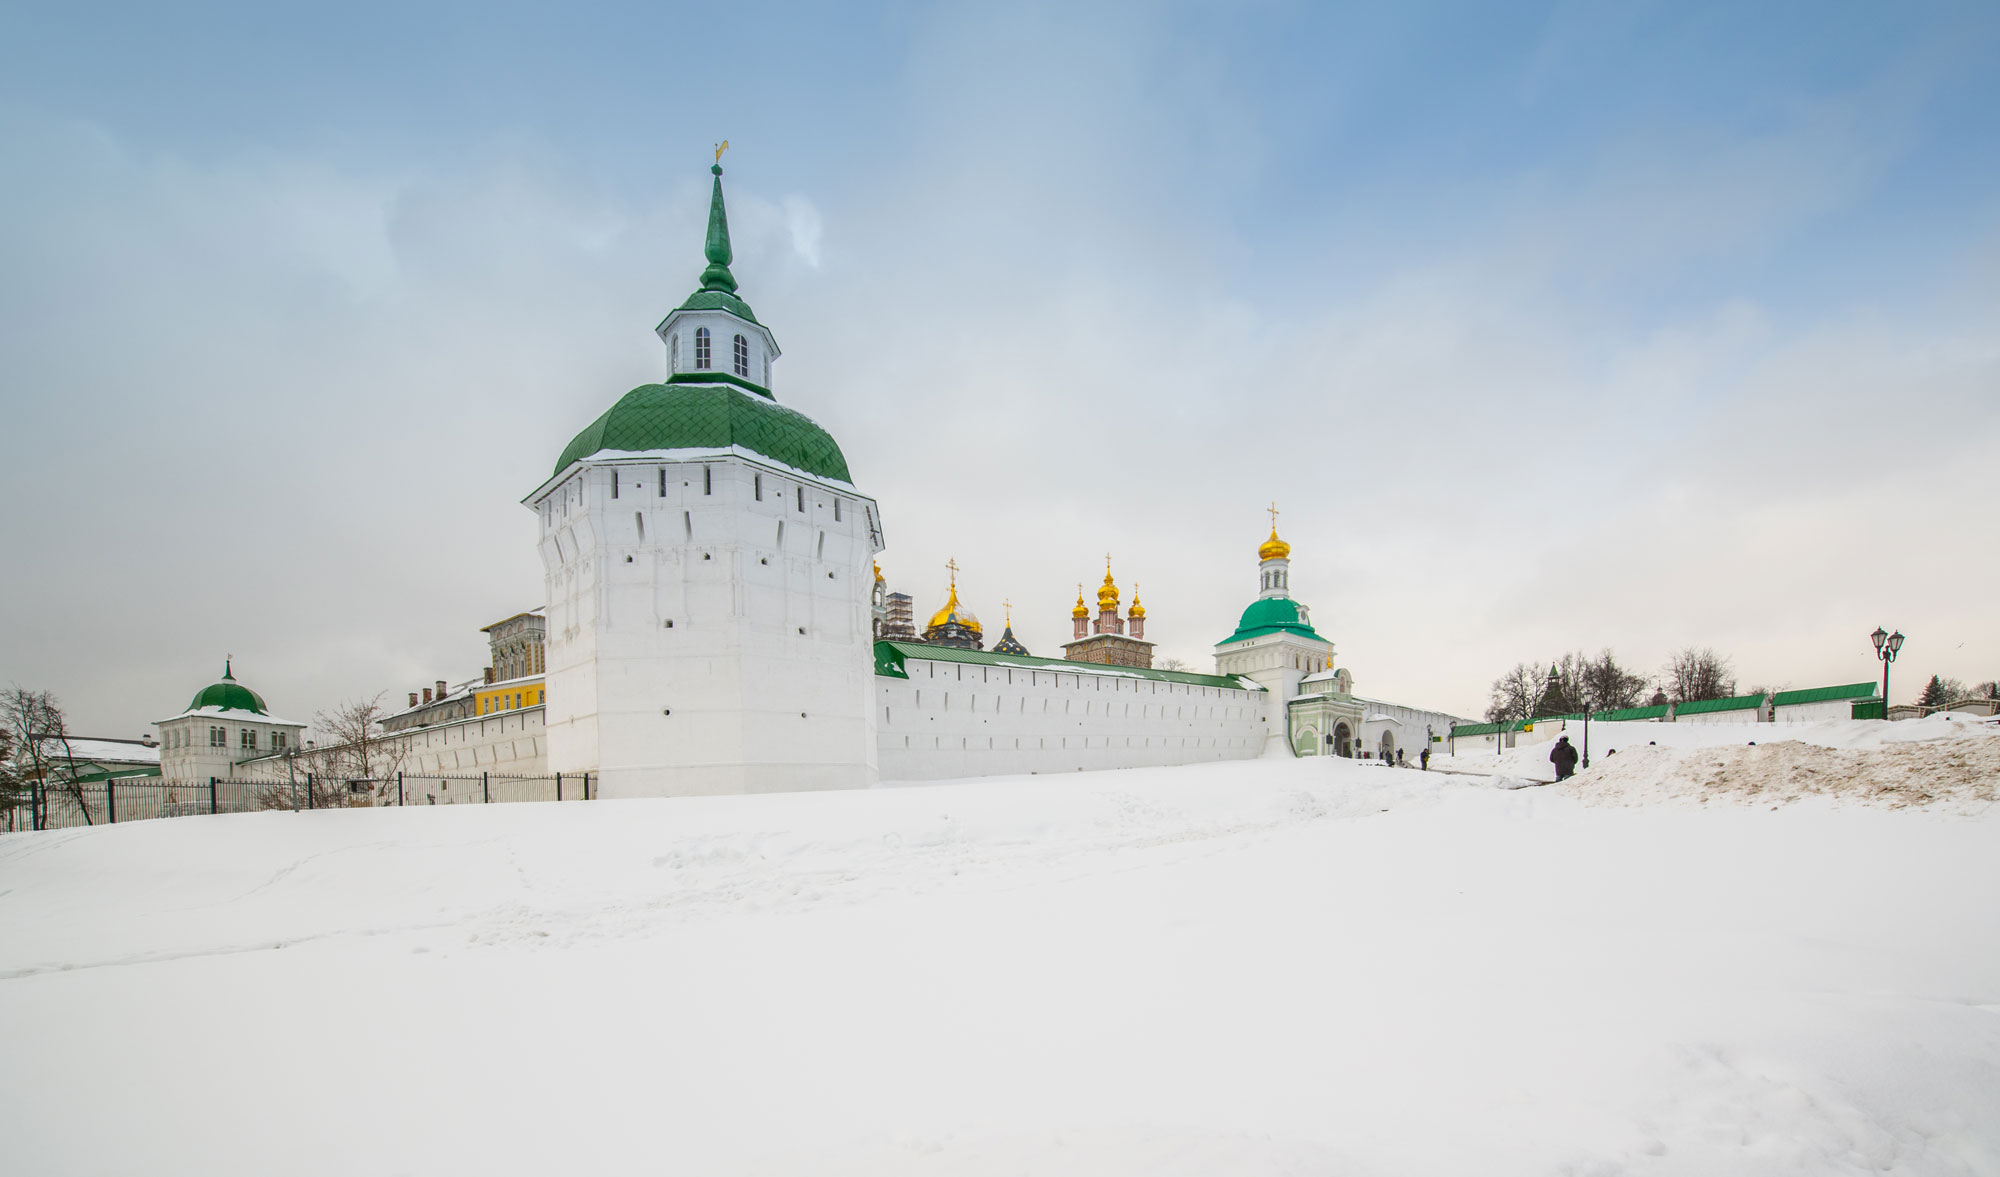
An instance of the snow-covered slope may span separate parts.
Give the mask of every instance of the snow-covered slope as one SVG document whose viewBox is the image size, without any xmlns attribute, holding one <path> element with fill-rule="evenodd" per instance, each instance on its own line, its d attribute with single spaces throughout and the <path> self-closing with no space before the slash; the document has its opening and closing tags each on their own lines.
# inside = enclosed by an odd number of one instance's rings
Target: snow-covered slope
<svg viewBox="0 0 2000 1177">
<path fill-rule="evenodd" d="M 1991 815 L 1831 804 L 1596 807 L 1549 789 L 1497 791 L 1479 779 L 1322 761 L 1269 761 L 851 793 L 188 818 L 0 839 L 0 1137 L 8 1171 L 43 1174 L 1065 1173 L 1648 1174 L 1994 1173 L 2000 1162 L 2000 821 Z"/>
<path fill-rule="evenodd" d="M 1994 802 L 2000 781 L 2000 720 L 1942 712 L 1923 719 L 1892 723 L 1844 720 L 1805 724 L 1710 725 L 1643 723 L 1593 723 L 1587 736 L 1593 765 L 1564 788 L 1586 798 L 1617 803 L 1680 800 L 1703 802 L 1727 793 L 1739 799 L 1788 800 L 1815 794 L 1890 806 L 1947 802 L 1981 806 Z M 1473 752 L 1432 757 L 1436 770 L 1496 776 L 1516 786 L 1553 781 L 1550 742 L 1535 742 L 1500 752 Z M 1565 733 L 1580 750 L 1585 743 L 1581 724 L 1572 723 Z"/>
</svg>

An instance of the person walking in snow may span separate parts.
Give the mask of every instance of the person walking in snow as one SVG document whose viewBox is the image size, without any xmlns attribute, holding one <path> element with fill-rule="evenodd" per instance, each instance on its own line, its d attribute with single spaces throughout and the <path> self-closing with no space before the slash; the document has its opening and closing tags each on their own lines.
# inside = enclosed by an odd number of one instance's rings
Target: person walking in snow
<svg viewBox="0 0 2000 1177">
<path fill-rule="evenodd" d="M 1431 756 L 1431 749 L 1427 746 L 1420 751 L 1420 766 L 1423 771 L 1428 771 L 1428 763 Z"/>
<path fill-rule="evenodd" d="M 1578 758 L 1578 752 L 1565 735 L 1559 738 L 1549 757 L 1550 761 L 1556 766 L 1557 781 L 1565 780 L 1573 775 Z"/>
</svg>

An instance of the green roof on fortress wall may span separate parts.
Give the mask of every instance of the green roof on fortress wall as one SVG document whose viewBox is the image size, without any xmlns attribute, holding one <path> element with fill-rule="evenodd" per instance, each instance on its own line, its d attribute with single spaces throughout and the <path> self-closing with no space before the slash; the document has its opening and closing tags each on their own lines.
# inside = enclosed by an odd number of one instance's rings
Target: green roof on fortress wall
<svg viewBox="0 0 2000 1177">
<path fill-rule="evenodd" d="M 1773 706 L 1781 706 L 1855 699 L 1871 699 L 1875 697 L 1877 686 L 1873 681 L 1854 684 L 1795 690 L 1780 692 L 1772 696 Z"/>
<path fill-rule="evenodd" d="M 1745 710 L 1761 707 L 1766 696 L 1760 694 L 1728 698 L 1684 702 L 1677 705 L 1675 710 L 1676 716 Z"/>
<path fill-rule="evenodd" d="M 874 645 L 876 674 L 887 677 L 908 678 L 904 662 L 911 658 L 943 662 L 1092 675 L 1116 678 L 1133 678 L 1228 690 L 1263 691 L 1263 687 L 1252 680 L 1238 677 L 1112 666 L 1034 656 L 1010 655 L 915 642 L 895 641 L 877 641 Z"/>
<path fill-rule="evenodd" d="M 1663 704 L 1651 706 L 1593 712 L 1591 716 L 1593 720 L 1606 722 L 1641 721 L 1665 718 L 1669 706 Z"/>
</svg>

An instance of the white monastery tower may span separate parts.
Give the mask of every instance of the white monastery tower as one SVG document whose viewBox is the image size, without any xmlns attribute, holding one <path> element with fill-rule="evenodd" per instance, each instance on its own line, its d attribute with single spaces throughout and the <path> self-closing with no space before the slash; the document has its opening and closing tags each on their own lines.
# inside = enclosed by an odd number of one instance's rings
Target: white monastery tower
<svg viewBox="0 0 2000 1177">
<path fill-rule="evenodd" d="M 777 341 L 735 291 L 718 153 L 700 288 L 656 327 L 668 356 L 666 381 L 634 388 L 567 445 L 550 478 L 523 501 L 537 513 L 547 592 L 547 738 L 551 771 L 597 773 L 596 794 L 605 798 L 867 787 L 877 778 L 877 728 L 873 696 L 873 556 L 884 548 L 877 505 L 854 488 L 844 457 L 831 436 L 803 415 L 779 405 L 771 389 Z"/>
<path fill-rule="evenodd" d="M 1236 631 L 1216 646 L 1217 674 L 1247 676 L 1269 690 L 1282 715 L 1284 705 L 1299 693 L 1299 683 L 1309 675 L 1331 668 L 1335 647 L 1311 627 L 1308 608 L 1291 597 L 1289 589 L 1289 546 L 1276 532 L 1277 509 L 1273 505 L 1271 534 L 1258 550 L 1260 565 L 1260 594 L 1243 612 Z"/>
</svg>

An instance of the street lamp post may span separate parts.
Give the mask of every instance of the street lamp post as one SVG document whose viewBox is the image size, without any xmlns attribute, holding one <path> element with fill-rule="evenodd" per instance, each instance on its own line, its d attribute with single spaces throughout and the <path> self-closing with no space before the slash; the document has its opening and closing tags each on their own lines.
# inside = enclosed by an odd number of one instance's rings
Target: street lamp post
<svg viewBox="0 0 2000 1177">
<path fill-rule="evenodd" d="M 1900 632 L 1889 633 L 1879 627 L 1870 635 L 1878 657 L 1883 663 L 1882 680 L 1882 696 L 1884 708 L 1884 718 L 1886 721 L 1889 702 L 1889 666 L 1895 659 L 1905 639 Z"/>
<path fill-rule="evenodd" d="M 1581 763 L 1582 769 L 1588 769 L 1590 765 L 1589 744 L 1589 728 L 1591 704 L 1586 692 L 1582 699 L 1583 729 L 1583 745 Z"/>
</svg>

